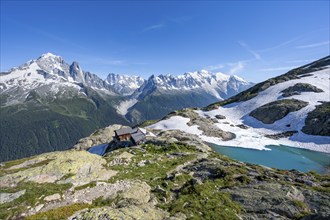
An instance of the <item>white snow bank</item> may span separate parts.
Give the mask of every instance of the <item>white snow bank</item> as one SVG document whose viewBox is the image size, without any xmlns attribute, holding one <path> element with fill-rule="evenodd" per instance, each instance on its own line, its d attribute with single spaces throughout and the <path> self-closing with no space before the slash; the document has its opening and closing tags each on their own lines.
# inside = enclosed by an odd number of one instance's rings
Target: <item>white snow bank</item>
<svg viewBox="0 0 330 220">
<path fill-rule="evenodd" d="M 203 131 L 199 130 L 197 125 L 189 126 L 187 124 L 190 120 L 189 118 L 185 118 L 181 116 L 174 116 L 170 118 L 169 119 L 158 122 L 148 127 L 148 128 L 164 130 L 179 130 L 187 133 L 194 134 L 200 137 L 203 141 L 219 145 L 234 146 L 246 148 L 251 148 L 261 150 L 268 150 L 268 148 L 264 147 L 264 144 L 260 144 L 259 141 L 258 137 L 256 135 L 254 141 L 248 141 L 246 140 L 250 138 L 249 137 L 243 134 L 239 135 L 236 139 L 229 141 L 223 141 L 219 138 L 202 135 Z"/>
<path fill-rule="evenodd" d="M 329 102 L 330 100 L 330 81 L 329 79 L 330 69 L 326 69 L 315 72 L 310 76 L 284 82 L 270 87 L 264 91 L 260 92 L 257 96 L 245 102 L 233 103 L 225 106 L 218 109 L 206 112 L 202 111 L 195 111 L 202 117 L 209 117 L 213 118 L 217 115 L 222 115 L 226 117 L 226 120 L 219 120 L 217 126 L 223 130 L 232 132 L 236 134 L 237 138 L 232 141 L 224 142 L 220 145 L 231 145 L 231 143 L 237 143 L 237 146 L 249 145 L 252 143 L 258 143 L 264 146 L 269 144 L 274 145 L 279 145 L 279 144 L 318 151 L 330 153 L 330 136 L 318 136 L 305 134 L 301 131 L 308 113 L 313 110 L 314 110 L 316 105 L 320 105 L 322 101 Z M 291 99 L 293 98 L 298 99 L 309 103 L 309 105 L 297 111 L 289 113 L 286 117 L 271 124 L 265 124 L 249 115 L 250 112 L 257 108 L 270 102 L 282 99 Z M 297 83 L 307 83 L 315 86 L 325 91 L 321 93 L 308 92 L 304 92 L 301 94 L 283 98 L 281 91 Z M 278 140 L 272 140 L 263 136 L 267 134 L 274 134 L 297 129 L 298 133 L 289 138 L 282 138 Z M 231 123 L 233 125 L 244 124 L 250 126 L 248 130 L 230 126 Z M 230 124 L 224 124 L 223 123 L 224 121 Z M 290 128 L 286 126 L 290 124 Z"/>
<path fill-rule="evenodd" d="M 168 130 L 178 130 L 199 136 L 204 141 L 219 145 L 247 148 L 262 150 L 269 150 L 264 146 L 271 145 L 283 145 L 330 153 L 330 137 L 326 136 L 322 136 L 308 135 L 301 132 L 305 119 L 310 111 L 314 110 L 316 105 L 320 105 L 322 101 L 330 102 L 330 81 L 329 79 L 330 69 L 327 69 L 315 72 L 310 76 L 284 82 L 270 87 L 264 91 L 260 92 L 257 96 L 250 100 L 243 102 L 230 104 L 215 110 L 205 112 L 200 110 L 195 111 L 202 117 L 206 117 L 215 118 L 216 115 L 222 115 L 227 118 L 219 121 L 215 125 L 225 131 L 231 132 L 236 134 L 236 138 L 228 141 L 223 141 L 219 138 L 202 135 L 202 131 L 198 129 L 198 125 L 190 126 L 187 125 L 190 119 L 179 116 L 174 116 L 166 120 L 161 121 L 148 127 L 155 129 Z M 268 103 L 281 99 L 291 99 L 294 98 L 310 103 L 307 107 L 303 108 L 298 111 L 289 113 L 286 117 L 271 124 L 265 124 L 252 117 L 248 116 L 250 112 L 259 107 Z M 300 95 L 296 95 L 289 97 L 283 98 L 281 91 L 297 83 L 308 83 L 321 89 L 325 92 L 319 93 L 309 92 L 305 92 Z M 288 138 L 283 138 L 276 140 L 264 137 L 268 134 L 275 134 L 296 129 L 299 132 Z M 241 129 L 235 125 L 245 124 L 250 127 L 247 129 Z M 290 127 L 286 126 L 290 123 Z"/>
</svg>

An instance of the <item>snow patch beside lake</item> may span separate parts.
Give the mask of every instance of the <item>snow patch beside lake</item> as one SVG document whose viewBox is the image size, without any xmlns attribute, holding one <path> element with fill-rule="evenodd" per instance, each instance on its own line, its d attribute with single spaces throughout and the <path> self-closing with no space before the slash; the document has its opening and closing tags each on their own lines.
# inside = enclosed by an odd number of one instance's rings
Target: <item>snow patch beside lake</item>
<svg viewBox="0 0 330 220">
<path fill-rule="evenodd" d="M 223 141 L 219 138 L 202 135 L 203 131 L 199 130 L 197 125 L 191 126 L 186 125 L 191 119 L 178 116 L 174 116 L 150 126 L 149 128 L 164 130 L 178 130 L 192 134 L 198 135 L 203 141 L 219 145 L 247 148 L 262 150 L 267 150 L 266 145 L 283 145 L 307 149 L 315 151 L 330 153 L 330 136 L 317 136 L 304 134 L 301 130 L 304 125 L 305 119 L 310 111 L 314 110 L 316 105 L 320 105 L 322 102 L 330 102 L 330 82 L 329 77 L 330 69 L 327 69 L 315 72 L 310 76 L 288 81 L 274 85 L 259 93 L 258 96 L 244 102 L 234 103 L 207 112 L 200 110 L 195 111 L 200 116 L 206 118 L 211 118 L 215 119 L 217 115 L 222 115 L 227 118 L 220 120 L 214 124 L 224 131 L 235 133 L 236 138 L 228 141 Z M 261 106 L 274 101 L 284 99 L 291 99 L 293 98 L 298 99 L 309 103 L 309 105 L 297 111 L 289 113 L 286 117 L 271 124 L 265 124 L 249 115 L 250 112 Z M 321 89 L 325 92 L 320 93 L 308 92 L 284 98 L 281 91 L 297 83 L 308 83 Z M 292 131 L 295 130 L 299 132 L 288 138 L 281 138 L 277 140 L 265 137 L 265 135 L 277 134 L 287 131 Z M 248 125 L 250 128 L 244 129 L 236 126 L 243 124 Z"/>
</svg>

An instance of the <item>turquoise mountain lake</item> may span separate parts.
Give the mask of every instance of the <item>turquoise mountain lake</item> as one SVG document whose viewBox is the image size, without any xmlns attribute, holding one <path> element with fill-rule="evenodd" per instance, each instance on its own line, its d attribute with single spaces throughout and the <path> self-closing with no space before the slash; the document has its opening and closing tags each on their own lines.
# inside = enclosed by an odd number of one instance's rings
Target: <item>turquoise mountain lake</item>
<svg viewBox="0 0 330 220">
<path fill-rule="evenodd" d="M 222 154 L 234 159 L 244 162 L 255 164 L 263 165 L 269 167 L 281 169 L 288 169 L 286 170 L 295 169 L 303 172 L 314 171 L 321 173 L 330 173 L 330 154 L 317 152 L 308 150 L 285 146 L 278 146 L 270 145 L 265 147 L 272 149 L 271 151 L 259 150 L 236 147 L 229 147 L 209 144 L 215 151 Z"/>
</svg>

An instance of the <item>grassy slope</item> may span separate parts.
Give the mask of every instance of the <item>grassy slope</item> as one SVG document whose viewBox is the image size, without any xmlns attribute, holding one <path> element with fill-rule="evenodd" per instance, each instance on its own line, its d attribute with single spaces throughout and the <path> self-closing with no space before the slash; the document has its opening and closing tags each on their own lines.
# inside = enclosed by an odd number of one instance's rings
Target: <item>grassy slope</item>
<svg viewBox="0 0 330 220">
<path fill-rule="evenodd" d="M 144 181 L 151 186 L 151 191 L 156 197 L 159 202 L 157 206 L 167 211 L 172 215 L 179 213 L 184 213 L 190 219 L 238 219 L 237 215 L 244 214 L 244 211 L 238 203 L 233 201 L 230 195 L 222 190 L 243 186 L 247 186 L 254 183 L 254 178 L 265 183 L 279 183 L 285 185 L 305 188 L 311 190 L 316 190 L 325 193 L 330 193 L 327 185 L 312 188 L 304 184 L 286 181 L 284 177 L 285 176 L 295 179 L 295 175 L 288 171 L 276 170 L 269 170 L 259 166 L 238 164 L 237 162 L 214 152 L 209 152 L 206 158 L 200 158 L 201 152 L 194 147 L 182 144 L 170 144 L 159 146 L 151 144 L 147 144 L 139 148 L 126 148 L 113 151 L 109 153 L 105 158 L 108 164 L 124 152 L 128 152 L 134 155 L 131 161 L 127 161 L 126 165 L 116 165 L 108 167 L 112 170 L 117 170 L 118 174 L 107 181 L 113 183 L 119 180 L 140 180 Z M 27 183 L 20 183 L 16 188 L 2 188 L 0 192 L 16 192 L 23 189 L 28 190 L 25 195 L 9 203 L 0 206 L 1 219 L 11 218 L 24 211 L 27 205 L 42 204 L 44 196 L 56 193 L 63 193 L 71 186 L 60 184 L 38 184 L 29 182 Z M 64 219 L 79 210 L 86 208 L 90 209 L 105 206 L 114 206 L 121 201 L 121 198 L 112 199 L 98 198 L 91 204 L 75 204 L 39 213 L 27 219 Z M 199 169 L 203 169 L 202 174 L 207 171 L 201 182 L 197 183 L 189 169 L 177 171 L 176 169 L 183 164 L 193 169 L 196 174 Z M 309 214 L 306 210 L 307 205 L 303 202 L 297 201 L 293 201 L 299 212 L 297 216 L 303 216 Z M 315 173 L 305 174 L 311 176 L 317 181 L 326 181 L 330 180 L 330 176 L 320 175 Z M 5 164 L 5 168 L 24 162 L 25 160 L 13 161 Z M 88 184 L 74 189 L 79 190 L 88 187 L 95 187 L 95 181 Z M 259 177 L 248 175 L 251 170 L 259 175 Z M 147 161 L 144 166 L 136 166 L 142 161 Z M 209 164 L 206 168 L 204 164 L 199 167 L 202 163 Z"/>
</svg>

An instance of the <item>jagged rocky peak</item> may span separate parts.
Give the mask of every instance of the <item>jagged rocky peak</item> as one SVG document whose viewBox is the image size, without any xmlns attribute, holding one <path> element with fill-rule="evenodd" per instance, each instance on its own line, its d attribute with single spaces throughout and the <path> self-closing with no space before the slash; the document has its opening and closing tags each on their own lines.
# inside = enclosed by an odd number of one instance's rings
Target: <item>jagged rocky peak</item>
<svg viewBox="0 0 330 220">
<path fill-rule="evenodd" d="M 69 66 L 64 60 L 62 57 L 55 55 L 51 53 L 46 53 L 42 55 L 37 59 L 32 61 L 32 63 L 36 63 L 40 68 L 42 70 L 48 73 L 57 74 L 66 78 L 69 71 Z"/>
<path fill-rule="evenodd" d="M 70 66 L 70 75 L 74 81 L 80 82 L 84 82 L 85 80 L 84 81 L 85 76 L 84 78 L 84 73 L 80 66 L 78 62 L 74 61 Z"/>
<path fill-rule="evenodd" d="M 115 92 L 119 93 L 120 94 L 127 95 L 132 94 L 135 90 L 139 88 L 145 83 L 145 79 L 139 76 L 135 76 L 121 75 L 113 73 L 110 73 L 107 77 L 105 81 L 105 82 L 113 88 Z"/>
<path fill-rule="evenodd" d="M 189 89 L 204 88 L 208 87 L 210 89 L 214 89 L 226 87 L 224 84 L 235 84 L 234 90 L 239 89 L 243 89 L 253 85 L 240 77 L 227 75 L 220 72 L 215 73 L 204 70 L 192 72 L 187 72 L 182 75 L 174 76 L 169 74 L 150 77 L 148 81 L 152 81 L 158 87 L 169 90 L 176 89 Z"/>
<path fill-rule="evenodd" d="M 59 60 L 63 60 L 63 58 L 57 55 L 53 54 L 49 52 L 46 53 L 41 55 L 38 59 L 44 59 Z"/>
</svg>

